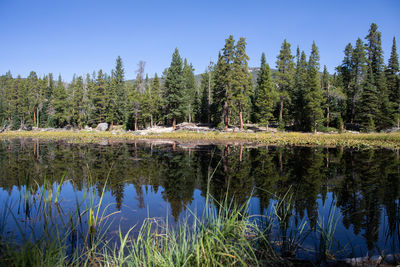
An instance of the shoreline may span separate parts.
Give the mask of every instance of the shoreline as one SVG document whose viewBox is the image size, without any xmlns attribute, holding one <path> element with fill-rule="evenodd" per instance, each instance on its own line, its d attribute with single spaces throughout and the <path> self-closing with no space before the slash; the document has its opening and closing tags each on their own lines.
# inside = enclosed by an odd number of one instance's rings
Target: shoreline
<svg viewBox="0 0 400 267">
<path fill-rule="evenodd" d="M 197 132 L 177 130 L 172 132 L 140 134 L 133 132 L 111 131 L 68 131 L 64 130 L 44 131 L 9 131 L 0 133 L 0 139 L 27 138 L 36 138 L 44 140 L 65 140 L 74 143 L 95 143 L 107 141 L 116 141 L 121 142 L 139 141 L 148 142 L 173 141 L 186 143 L 207 144 L 241 144 L 266 145 L 289 146 L 313 146 L 344 147 L 364 149 L 375 148 L 400 149 L 400 133 L 332 133 L 320 133 L 282 132 L 262 132 L 258 133 L 236 132 Z"/>
</svg>

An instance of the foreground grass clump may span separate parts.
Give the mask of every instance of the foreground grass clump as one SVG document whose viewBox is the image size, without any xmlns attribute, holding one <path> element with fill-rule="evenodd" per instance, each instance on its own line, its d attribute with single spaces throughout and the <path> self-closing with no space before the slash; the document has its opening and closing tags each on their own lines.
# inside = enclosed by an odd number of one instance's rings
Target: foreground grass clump
<svg viewBox="0 0 400 267">
<path fill-rule="evenodd" d="M 102 132 L 68 131 L 50 132 L 20 131 L 13 131 L 0 134 L 0 138 L 4 139 L 25 137 L 56 140 L 68 140 L 69 142 L 88 143 L 99 142 L 103 140 L 129 141 L 142 140 L 169 140 L 217 142 L 250 142 L 273 145 L 326 146 L 368 148 L 385 148 L 396 149 L 400 148 L 400 133 L 373 133 L 355 134 L 351 133 L 337 134 L 317 134 L 293 132 L 289 133 L 284 132 L 272 133 L 246 133 L 240 132 L 236 133 L 216 132 L 198 132 L 177 131 L 169 133 L 138 135 L 133 132 L 123 133 Z"/>
<path fill-rule="evenodd" d="M 125 233 L 119 231 L 116 240 L 107 235 L 114 213 L 107 213 L 109 205 L 102 204 L 107 184 L 98 196 L 96 187 L 89 183 L 83 193 L 83 200 L 76 199 L 75 209 L 64 210 L 61 194 L 63 178 L 61 184 L 54 184 L 48 179 L 40 186 L 28 177 L 20 192 L 20 201 L 16 203 L 5 202 L 0 212 L 0 266 L 223 266 L 257 266 L 261 264 L 276 265 L 284 265 L 288 263 L 276 253 L 269 240 L 267 233 L 271 224 L 267 228 L 263 227 L 247 213 L 249 202 L 239 205 L 226 201 L 222 204 L 211 198 L 207 191 L 206 206 L 200 216 L 190 212 L 187 218 L 175 227 L 168 225 L 168 217 L 164 220 L 147 218 L 140 227 L 134 226 Z M 12 211 L 18 210 L 17 215 Z"/>
</svg>

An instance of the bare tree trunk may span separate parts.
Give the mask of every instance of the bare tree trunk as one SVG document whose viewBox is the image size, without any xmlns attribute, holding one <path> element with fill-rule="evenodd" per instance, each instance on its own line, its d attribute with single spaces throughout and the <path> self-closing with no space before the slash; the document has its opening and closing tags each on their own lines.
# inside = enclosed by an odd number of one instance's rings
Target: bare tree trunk
<svg viewBox="0 0 400 267">
<path fill-rule="evenodd" d="M 109 130 L 112 131 L 113 127 L 113 122 L 112 120 L 110 126 Z M 80 129 L 80 126 L 79 127 Z"/>
<path fill-rule="evenodd" d="M 242 162 L 243 148 L 243 144 L 240 144 L 240 148 L 239 161 Z"/>
<path fill-rule="evenodd" d="M 153 114 L 151 114 L 150 121 L 150 126 L 152 129 L 153 125 Z"/>
<path fill-rule="evenodd" d="M 36 113 L 35 110 L 33 114 L 34 118 L 33 117 L 34 120 L 33 124 L 35 127 L 36 123 Z"/>
<path fill-rule="evenodd" d="M 188 118 L 190 124 L 191 122 L 191 104 L 189 104 L 189 111 Z"/>
<path fill-rule="evenodd" d="M 134 130 L 135 131 L 139 130 L 138 129 L 138 117 L 139 116 L 135 115 Z"/>
<path fill-rule="evenodd" d="M 283 99 L 281 99 L 280 104 L 280 114 L 279 117 L 280 115 L 279 119 L 281 123 L 283 120 L 283 113 L 284 103 Z"/>
<path fill-rule="evenodd" d="M 174 116 L 173 120 L 173 124 L 172 125 L 174 131 L 176 128 L 176 119 Z"/>
<path fill-rule="evenodd" d="M 240 121 L 240 129 L 242 132 L 243 128 L 243 116 L 242 111 L 241 109 L 239 113 Z"/>
<path fill-rule="evenodd" d="M 329 129 L 330 117 L 330 108 L 328 104 L 327 109 L 327 126 Z"/>
<path fill-rule="evenodd" d="M 229 122 L 228 109 L 228 102 L 226 101 L 224 102 L 223 113 L 223 119 L 225 127 L 225 131 L 226 129 L 227 131 Z"/>
<path fill-rule="evenodd" d="M 37 106 L 37 128 L 39 128 L 39 110 Z"/>
</svg>

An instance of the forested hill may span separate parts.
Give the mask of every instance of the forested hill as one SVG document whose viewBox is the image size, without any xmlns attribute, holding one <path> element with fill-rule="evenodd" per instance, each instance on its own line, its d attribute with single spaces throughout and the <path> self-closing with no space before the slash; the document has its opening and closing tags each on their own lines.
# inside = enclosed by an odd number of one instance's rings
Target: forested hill
<svg viewBox="0 0 400 267">
<path fill-rule="evenodd" d="M 28 129 L 32 127 L 62 127 L 69 126 L 81 128 L 87 125 L 94 126 L 104 121 L 112 125 L 122 125 L 127 129 L 135 130 L 157 124 L 174 125 L 183 121 L 207 123 L 225 129 L 233 125 L 243 128 L 244 123 L 257 123 L 263 125 L 278 124 L 281 129 L 291 129 L 301 131 L 318 131 L 333 128 L 344 130 L 345 126 L 359 127 L 363 131 L 377 131 L 400 126 L 400 85 L 399 64 L 395 38 L 393 37 L 392 49 L 388 59 L 384 59 L 381 42 L 382 35 L 376 24 L 372 23 L 365 38 L 354 38 L 355 42 L 347 44 L 344 50 L 344 58 L 331 74 L 320 62 L 319 50 L 315 41 L 308 53 L 298 47 L 293 54 L 291 44 L 284 40 L 275 62 L 267 62 L 263 52 L 261 56 L 260 67 L 249 69 L 246 51 L 246 39 L 242 37 L 237 40 L 232 36 L 228 37 L 218 55 L 218 61 L 209 65 L 206 72 L 200 75 L 194 75 L 194 68 L 188 59 L 182 59 L 177 48 L 173 53 L 170 65 L 162 74 L 149 77 L 145 74 L 145 62 L 139 62 L 135 80 L 126 81 L 123 60 L 118 56 L 114 70 L 107 74 L 101 70 L 85 76 L 74 76 L 72 81 L 64 81 L 60 75 L 57 79 L 51 73 L 40 78 L 33 70 L 27 78 L 15 77 L 9 72 L 0 77 L 0 117 L 1 129 Z"/>
</svg>

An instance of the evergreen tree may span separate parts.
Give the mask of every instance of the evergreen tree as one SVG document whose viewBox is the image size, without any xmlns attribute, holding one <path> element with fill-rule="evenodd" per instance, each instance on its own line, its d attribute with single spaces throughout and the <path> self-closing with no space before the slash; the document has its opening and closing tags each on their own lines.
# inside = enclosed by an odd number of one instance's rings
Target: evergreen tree
<svg viewBox="0 0 400 267">
<path fill-rule="evenodd" d="M 10 71 L 9 70 L 6 74 L 0 77 L 1 81 L 0 86 L 2 97 L 2 103 L 3 115 L 6 120 L 8 125 L 11 125 L 16 118 L 14 118 L 17 99 L 17 90 L 15 85 L 16 83 L 13 78 Z"/>
<path fill-rule="evenodd" d="M 360 102 L 361 126 L 362 130 L 368 132 L 375 130 L 375 123 L 379 109 L 378 91 L 375 85 L 374 77 L 373 72 L 371 67 L 368 72 L 368 76 L 364 84 Z"/>
<path fill-rule="evenodd" d="M 245 52 L 246 46 L 245 38 L 240 38 L 237 44 L 234 48 L 233 72 L 232 79 L 232 100 L 234 104 L 233 107 L 235 107 L 239 114 L 240 130 L 243 130 L 243 125 L 244 121 L 243 117 L 243 113 L 249 110 L 250 106 L 250 96 L 252 93 L 252 80 L 250 72 L 248 70 L 248 61 L 249 59 Z"/>
<path fill-rule="evenodd" d="M 72 123 L 78 127 L 80 129 L 82 128 L 84 107 L 84 87 L 83 80 L 82 76 L 79 76 L 79 77 L 75 79 L 72 85 L 72 92 L 73 90 L 72 100 L 71 105 L 72 103 Z"/>
<path fill-rule="evenodd" d="M 389 93 L 389 100 L 392 105 L 397 124 L 397 127 L 400 127 L 400 89 L 398 73 L 399 73 L 399 63 L 397 51 L 396 46 L 396 41 L 394 36 L 393 38 L 393 43 L 391 53 L 386 71 L 386 76 L 387 86 Z"/>
<path fill-rule="evenodd" d="M 376 24 L 372 22 L 368 35 L 366 36 L 367 42 L 368 64 L 371 71 L 374 77 L 374 84 L 378 92 L 379 96 L 379 111 L 377 115 L 376 121 L 376 125 L 379 130 L 389 127 L 393 124 L 393 111 L 389 101 L 388 91 L 386 85 L 386 81 L 384 73 L 384 66 L 383 53 L 381 45 L 381 35 Z"/>
<path fill-rule="evenodd" d="M 209 97 L 208 90 L 210 74 L 207 71 L 201 75 L 200 87 L 201 97 L 200 103 L 200 107 L 196 116 L 197 121 L 202 122 L 200 123 L 205 123 L 209 122 L 210 112 Z"/>
<path fill-rule="evenodd" d="M 51 111 L 55 126 L 58 127 L 63 127 L 69 122 L 68 103 L 68 97 L 66 91 L 66 90 L 62 81 L 61 75 L 59 75 L 57 84 L 56 85 L 53 92 L 51 100 Z"/>
<path fill-rule="evenodd" d="M 366 74 L 367 67 L 366 62 L 367 62 L 365 50 L 365 46 L 359 37 L 356 42 L 356 45 L 352 53 L 350 79 L 351 79 L 350 83 L 348 87 L 348 95 L 347 106 L 349 109 L 349 117 L 351 123 L 358 121 L 357 107 L 359 106 L 359 101 L 362 90 L 362 86 L 364 82 L 367 72 Z"/>
<path fill-rule="evenodd" d="M 291 54 L 290 44 L 285 39 L 282 44 L 281 48 L 280 53 L 277 57 L 276 65 L 278 70 L 277 75 L 277 83 L 280 103 L 279 106 L 279 123 L 281 128 L 285 127 L 284 112 L 286 105 L 290 103 L 290 95 L 292 95 L 293 87 L 294 65 L 293 59 L 295 58 Z"/>
<path fill-rule="evenodd" d="M 257 94 L 255 104 L 257 112 L 256 115 L 257 120 L 262 124 L 267 126 L 268 131 L 268 126 L 270 122 L 273 118 L 274 105 L 277 99 L 277 94 L 274 87 L 272 80 L 271 73 L 269 65 L 265 62 L 265 55 L 266 54 L 262 53 L 261 62 L 260 72 L 257 81 Z"/>
<path fill-rule="evenodd" d="M 227 129 L 230 122 L 231 107 L 232 91 L 232 85 L 233 69 L 232 67 L 234 59 L 234 40 L 232 35 L 227 39 L 225 41 L 225 45 L 218 57 L 218 61 L 215 67 L 213 78 L 213 83 L 214 87 L 213 90 L 212 113 L 212 122 L 215 124 L 223 123 L 225 130 Z"/>
<path fill-rule="evenodd" d="M 312 130 L 316 133 L 318 127 L 323 119 L 323 115 L 322 106 L 324 101 L 322 92 L 320 84 L 319 71 L 319 56 L 318 49 L 314 41 L 313 43 L 311 53 L 309 58 L 307 74 L 307 90 L 305 98 L 306 106 L 306 114 L 308 122 L 308 130 Z"/>
<path fill-rule="evenodd" d="M 152 108 L 153 110 L 152 104 L 153 100 L 152 91 L 147 73 L 146 76 L 144 83 L 145 85 L 145 91 L 143 95 L 142 94 L 141 110 L 142 110 L 141 114 L 143 121 L 143 122 L 146 126 L 146 123 L 150 121 L 150 127 L 154 126 L 153 125 L 153 117 Z"/>
<path fill-rule="evenodd" d="M 102 70 L 100 69 L 98 72 L 97 77 L 95 83 L 93 87 L 93 91 L 92 100 L 93 108 L 90 122 L 93 126 L 98 124 L 106 121 L 106 107 L 107 103 L 106 88 L 106 80 Z"/>
<path fill-rule="evenodd" d="M 54 84 L 53 75 L 54 74 L 50 73 L 44 77 L 42 81 L 43 94 L 43 98 L 42 109 L 40 117 L 41 117 L 41 122 L 42 126 L 46 126 L 51 125 L 52 118 L 51 118 L 49 109 L 50 105 L 50 101 L 54 88 Z"/>
<path fill-rule="evenodd" d="M 155 73 L 155 75 L 153 79 L 151 87 L 152 93 L 152 110 L 151 108 L 153 120 L 156 124 L 160 122 L 162 118 L 162 111 L 163 107 L 162 98 L 161 85 L 157 73 Z"/>
<path fill-rule="evenodd" d="M 198 97 L 198 95 L 196 82 L 194 74 L 194 69 L 192 65 L 193 64 L 188 64 L 186 57 L 184 60 L 183 71 L 183 73 L 182 73 L 184 81 L 185 95 L 184 94 L 185 99 L 185 103 L 186 115 L 189 122 L 191 122 L 194 115 L 195 114 L 194 109 L 194 102 L 199 99 L 196 100 L 196 92 Z"/>
<path fill-rule="evenodd" d="M 182 58 L 180 57 L 178 49 L 176 48 L 172 56 L 171 64 L 168 70 L 165 82 L 165 91 L 164 93 L 165 105 L 167 113 L 166 118 L 172 122 L 173 129 L 175 129 L 177 120 L 183 118 L 185 114 L 184 92 L 185 88 L 184 86 L 183 69 Z"/>
<path fill-rule="evenodd" d="M 305 97 L 307 90 L 307 60 L 305 52 L 303 50 L 300 54 L 300 50 L 301 49 L 297 48 L 296 63 L 296 67 L 294 79 L 294 87 L 292 99 L 292 106 L 294 121 L 295 128 L 299 130 L 306 130 L 306 123 L 305 108 L 306 102 Z"/>
<path fill-rule="evenodd" d="M 39 127 L 39 122 L 40 120 L 39 115 L 39 111 L 42 107 L 42 98 L 43 98 L 41 85 L 37 76 L 36 72 L 32 71 L 31 71 L 28 77 L 26 82 L 26 86 L 27 86 L 29 91 L 29 95 L 32 97 L 31 100 L 31 108 L 33 116 L 33 126 L 35 127 Z"/>
<path fill-rule="evenodd" d="M 112 72 L 112 79 L 111 90 L 113 93 L 113 107 L 114 111 L 112 120 L 121 124 L 125 122 L 126 104 L 127 93 L 126 92 L 126 87 L 124 81 L 124 74 L 125 76 L 122 60 L 119 55 L 116 60 L 116 64 L 115 68 Z"/>
<path fill-rule="evenodd" d="M 259 90 L 262 84 L 263 84 L 263 80 L 265 79 L 265 73 L 263 73 L 265 69 L 266 61 L 265 54 L 263 51 L 261 58 L 260 70 L 258 74 L 255 88 L 254 93 L 251 99 L 252 103 L 252 109 L 251 120 L 256 123 L 259 122 L 258 117 L 259 110 L 256 104 L 259 93 Z"/>
<path fill-rule="evenodd" d="M 337 120 L 338 127 L 342 127 L 341 114 L 339 108 L 344 100 L 345 100 L 345 96 L 342 91 L 340 87 L 335 86 L 334 83 L 335 77 L 331 78 L 327 70 L 326 66 L 324 66 L 324 69 L 321 82 L 323 92 L 326 100 L 325 104 L 326 110 L 326 127 L 330 127 L 330 123 L 335 120 Z"/>
</svg>

